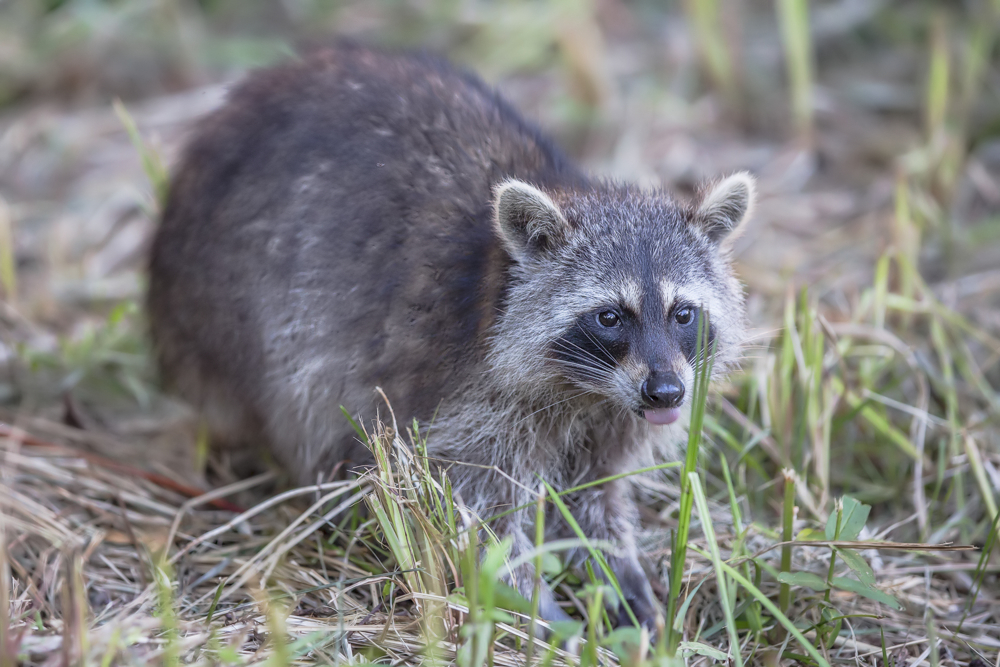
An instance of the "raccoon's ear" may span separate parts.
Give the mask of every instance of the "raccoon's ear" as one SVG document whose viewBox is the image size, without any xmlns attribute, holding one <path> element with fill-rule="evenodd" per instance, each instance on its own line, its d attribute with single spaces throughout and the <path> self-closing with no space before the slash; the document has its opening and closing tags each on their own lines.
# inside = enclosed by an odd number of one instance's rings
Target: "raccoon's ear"
<svg viewBox="0 0 1000 667">
<path fill-rule="evenodd" d="M 704 188 L 698 200 L 692 221 L 697 225 L 715 242 L 722 242 L 734 240 L 742 231 L 743 223 L 750 218 L 756 196 L 755 178 L 747 172 L 738 172 Z"/>
<path fill-rule="evenodd" d="M 548 195 L 536 188 L 518 180 L 510 180 L 497 185 L 494 190 L 494 224 L 510 255 L 518 261 L 531 258 L 561 245 L 565 240 L 571 228 L 561 211 Z"/>
</svg>

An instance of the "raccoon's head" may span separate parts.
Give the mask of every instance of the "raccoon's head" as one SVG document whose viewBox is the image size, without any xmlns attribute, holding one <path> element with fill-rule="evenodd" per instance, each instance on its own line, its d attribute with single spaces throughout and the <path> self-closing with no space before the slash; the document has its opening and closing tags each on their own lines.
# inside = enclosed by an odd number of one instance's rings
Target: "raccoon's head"
<svg viewBox="0 0 1000 667">
<path fill-rule="evenodd" d="M 699 352 L 697 336 L 700 315 L 704 314 L 715 349 L 714 369 L 717 376 L 735 363 L 744 333 L 744 298 L 730 265 L 730 243 L 748 217 L 755 198 L 754 181 L 749 174 L 739 173 L 705 187 L 692 206 L 680 204 L 665 193 L 603 183 L 587 190 L 544 190 L 519 181 L 506 181 L 494 189 L 495 228 L 513 262 L 511 284 L 495 327 L 490 360 L 501 381 L 518 392 L 550 393 L 557 387 L 614 404 L 658 426 L 676 421 L 689 397 Z"/>
</svg>

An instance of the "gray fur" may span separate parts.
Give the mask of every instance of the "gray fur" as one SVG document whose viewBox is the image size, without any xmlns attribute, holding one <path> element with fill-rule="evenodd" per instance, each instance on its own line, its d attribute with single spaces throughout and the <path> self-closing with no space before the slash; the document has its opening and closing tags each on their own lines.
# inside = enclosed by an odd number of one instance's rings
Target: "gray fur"
<svg viewBox="0 0 1000 667">
<path fill-rule="evenodd" d="M 743 295 L 722 240 L 744 218 L 753 197 L 752 188 L 701 211 L 678 202 L 666 193 L 589 180 L 491 90 L 474 78 L 433 59 L 390 55 L 352 46 L 321 51 L 301 62 L 255 74 L 231 94 L 228 104 L 202 122 L 177 169 L 152 253 L 148 306 L 155 345 L 165 380 L 204 414 L 217 440 L 266 445 L 302 484 L 313 483 L 345 458 L 360 466 L 370 460 L 338 406 L 367 422 L 379 414 L 374 388 L 382 386 L 401 425 L 415 417 L 429 427 L 429 453 L 448 467 L 456 493 L 483 517 L 532 500 L 541 478 L 563 489 L 661 460 L 664 452 L 684 439 L 687 414 L 671 426 L 653 427 L 642 418 L 641 384 L 654 367 L 673 369 L 689 384 L 693 371 L 664 291 L 709 310 L 718 345 L 716 368 L 720 374 L 735 363 L 744 332 Z M 567 499 L 585 532 L 621 545 L 612 562 L 639 620 L 651 626 L 657 607 L 638 560 L 632 532 L 639 519 L 627 481 L 617 481 Z M 618 306 L 631 317 L 626 349 L 612 362 L 580 349 L 567 332 L 594 324 L 588 312 Z M 531 547 L 530 516 L 512 515 L 493 527 L 513 538 L 516 553 Z M 522 592 L 531 593 L 532 570 L 526 565 L 510 575 Z M 542 613 L 549 619 L 563 615 L 546 589 Z M 567 530 L 552 516 L 550 534 Z"/>
</svg>

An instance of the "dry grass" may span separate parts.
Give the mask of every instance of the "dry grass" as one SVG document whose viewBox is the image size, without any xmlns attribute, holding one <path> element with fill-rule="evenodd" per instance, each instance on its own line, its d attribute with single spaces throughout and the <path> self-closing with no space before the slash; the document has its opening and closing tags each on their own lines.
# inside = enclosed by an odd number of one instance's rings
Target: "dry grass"
<svg viewBox="0 0 1000 667">
<path fill-rule="evenodd" d="M 253 489 L 269 481 L 268 474 L 242 481 L 193 500 L 159 485 L 93 464 L 78 450 L 85 440 L 65 427 L 33 421 L 32 432 L 46 435 L 27 444 L 14 432 L 4 439 L 2 505 L 7 542 L 5 568 L 10 568 L 8 653 L 30 663 L 101 664 L 251 663 L 266 659 L 272 664 L 331 663 L 386 657 L 394 663 L 420 661 L 429 650 L 436 659 L 452 662 L 464 641 L 459 630 L 469 611 L 462 596 L 453 593 L 460 565 L 455 562 L 456 545 L 429 528 L 436 518 L 421 483 L 427 472 L 403 442 L 384 431 L 375 436 L 394 464 L 356 481 L 332 483 L 282 492 L 239 513 L 207 507 L 211 498 L 253 497 Z M 860 659 L 863 664 L 875 664 L 884 650 L 900 664 L 960 664 L 970 644 L 986 651 L 1000 649 L 996 615 L 1000 602 L 993 590 L 981 590 L 967 610 L 975 559 L 960 561 L 952 551 L 874 541 L 835 544 L 861 550 L 871 561 L 880 586 L 903 604 L 899 610 L 838 590 L 832 601 L 845 616 L 847 629 L 831 642 L 828 660 Z M 723 621 L 707 545 L 700 536 L 691 540 L 683 586 L 695 591 L 684 626 L 687 637 L 697 637 Z M 398 569 L 401 558 L 391 558 L 381 523 L 344 510 L 361 496 L 397 509 L 403 522 L 424 531 L 407 539 L 423 548 L 411 569 Z M 520 664 L 529 629 L 507 619 L 488 634 L 495 664 Z M 759 565 L 777 569 L 777 543 L 760 527 L 741 537 L 726 531 L 718 535 L 718 547 L 726 553 L 750 546 Z M 795 542 L 794 571 L 823 571 L 828 567 L 830 542 Z M 810 597 L 801 594 L 786 613 L 792 618 L 809 618 Z M 732 521 L 725 505 L 713 505 L 714 524 L 723 526 Z M 869 619 L 877 619 L 882 635 L 854 634 Z M 575 659 L 552 647 L 552 664 L 574 664 Z M 766 580 L 760 589 L 775 598 L 777 582 Z M 779 645 L 757 647 L 759 661 Z M 651 483 L 649 491 L 670 494 L 670 489 Z M 717 634 L 702 640 L 715 645 L 725 637 Z M 650 530 L 646 540 L 662 540 Z M 939 636 L 927 638 L 932 626 Z"/>
<path fill-rule="evenodd" d="M 997 3 L 685 1 L 676 13 L 643 2 L 433 3 L 346 2 L 331 11 L 320 3 L 65 2 L 0 4 L 0 98 L 10 101 L 0 126 L 0 665 L 454 663 L 673 664 L 671 640 L 686 663 L 914 665 L 996 665 L 1000 651 L 1000 393 L 1000 60 Z M 556 629 L 553 645 L 535 635 L 530 606 L 496 583 L 505 553 L 466 509 L 453 505 L 445 477 L 420 456 L 419 438 L 381 423 L 368 430 L 379 465 L 362 479 L 288 490 L 277 472 L 240 480 L 233 452 L 207 450 L 189 413 L 160 395 L 150 369 L 139 308 L 144 254 L 163 186 L 162 163 L 171 164 L 189 122 L 221 99 L 220 79 L 288 50 L 283 43 L 332 31 L 393 43 L 428 44 L 486 72 L 590 168 L 687 192 L 702 177 L 745 168 L 758 174 L 763 195 L 754 227 L 737 248 L 758 335 L 748 348 L 744 369 L 710 399 L 705 415 L 705 439 L 683 477 L 671 468 L 638 478 L 644 507 L 641 546 L 664 604 L 671 595 L 670 555 L 687 551 L 673 591 L 677 635 L 665 624 L 652 646 L 608 625 L 600 603 L 610 592 L 587 571 L 564 571 L 555 554 L 536 554 L 568 612 L 590 623 Z M 675 535 L 690 520 L 687 541 Z"/>
</svg>

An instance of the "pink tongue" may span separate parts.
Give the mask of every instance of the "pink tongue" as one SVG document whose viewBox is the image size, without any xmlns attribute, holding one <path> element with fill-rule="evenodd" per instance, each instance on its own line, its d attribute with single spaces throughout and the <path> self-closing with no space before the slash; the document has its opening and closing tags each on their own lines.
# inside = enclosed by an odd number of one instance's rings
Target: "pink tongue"
<svg viewBox="0 0 1000 667">
<path fill-rule="evenodd" d="M 652 424 L 657 425 L 667 425 L 676 421 L 680 415 L 680 408 L 670 408 L 668 409 L 663 409 L 645 410 L 643 414 L 646 420 Z"/>
</svg>

